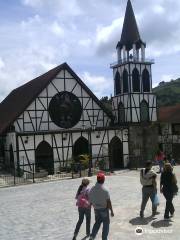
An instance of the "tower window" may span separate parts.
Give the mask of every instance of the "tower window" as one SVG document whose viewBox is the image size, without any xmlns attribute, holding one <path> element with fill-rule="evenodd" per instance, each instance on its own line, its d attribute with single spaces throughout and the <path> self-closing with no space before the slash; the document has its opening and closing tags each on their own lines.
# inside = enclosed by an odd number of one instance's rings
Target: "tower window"
<svg viewBox="0 0 180 240">
<path fill-rule="evenodd" d="M 140 116 L 141 122 L 145 122 L 149 121 L 149 107 L 148 103 L 144 100 L 140 103 Z"/>
<path fill-rule="evenodd" d="M 135 68 L 132 73 L 132 80 L 133 88 L 133 92 L 140 92 L 140 80 L 139 71 Z"/>
<path fill-rule="evenodd" d="M 120 94 L 121 92 L 121 88 L 120 79 L 120 75 L 118 71 L 115 76 L 115 89 L 116 95 Z"/>
<path fill-rule="evenodd" d="M 125 121 L 125 111 L 123 103 L 120 102 L 118 106 L 118 120 L 119 124 L 126 122 Z"/>
<path fill-rule="evenodd" d="M 128 74 L 127 70 L 124 70 L 123 73 L 123 93 L 128 93 L 129 91 L 129 85 L 128 78 Z"/>
<path fill-rule="evenodd" d="M 150 80 L 149 73 L 147 69 L 145 69 L 142 74 L 143 89 L 143 92 L 150 92 Z"/>
</svg>

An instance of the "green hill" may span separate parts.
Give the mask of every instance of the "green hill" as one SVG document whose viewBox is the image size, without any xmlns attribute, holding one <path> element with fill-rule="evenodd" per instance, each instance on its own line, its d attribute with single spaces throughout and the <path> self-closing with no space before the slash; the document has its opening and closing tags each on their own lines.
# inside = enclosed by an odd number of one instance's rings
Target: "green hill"
<svg viewBox="0 0 180 240">
<path fill-rule="evenodd" d="M 158 86 L 153 89 L 153 93 L 155 93 L 157 97 L 157 102 L 159 107 L 164 106 L 170 106 L 175 105 L 178 103 L 180 103 L 180 78 L 176 80 L 172 80 L 169 82 L 160 82 Z M 112 110 L 112 105 L 111 107 L 112 101 L 112 99 L 106 96 L 104 98 L 103 96 L 100 100 L 105 106 L 107 108 L 110 110 Z"/>
<path fill-rule="evenodd" d="M 162 82 L 157 86 L 159 87 L 154 88 L 153 91 L 157 96 L 158 107 L 159 106 L 169 106 L 174 105 L 178 103 L 180 103 L 180 78 L 176 80 L 172 80 L 169 82 Z"/>
</svg>

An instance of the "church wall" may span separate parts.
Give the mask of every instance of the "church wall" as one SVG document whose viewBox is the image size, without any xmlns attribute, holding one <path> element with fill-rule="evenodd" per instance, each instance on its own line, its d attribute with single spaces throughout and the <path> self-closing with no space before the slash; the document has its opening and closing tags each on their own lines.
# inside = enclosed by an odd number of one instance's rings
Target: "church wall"
<svg viewBox="0 0 180 240">
<path fill-rule="evenodd" d="M 176 162 L 180 163 L 180 132 L 179 130 L 179 134 L 174 132 L 173 131 L 172 123 L 160 123 L 160 128 L 161 132 L 159 134 L 159 144 L 161 148 L 164 152 L 167 155 L 171 155 L 176 161 Z M 178 123 L 175 125 L 179 125 Z"/>
<path fill-rule="evenodd" d="M 80 121 L 76 125 L 71 128 L 74 129 L 81 129 L 86 126 L 86 128 L 95 126 L 98 127 L 107 127 L 111 121 L 107 115 L 96 102 L 94 99 L 89 96 L 85 89 L 84 90 L 78 82 L 66 71 L 62 70 L 56 77 L 39 95 L 28 107 L 19 117 L 14 124 L 17 132 L 24 132 L 45 131 L 50 130 L 58 131 L 62 129 L 62 128 L 53 123 L 50 117 L 48 110 L 49 104 L 53 96 L 59 92 L 64 91 L 72 92 L 80 101 L 83 109 Z"/>
<path fill-rule="evenodd" d="M 126 129 L 124 130 L 106 130 L 82 132 L 53 133 L 49 134 L 37 135 L 39 134 L 26 136 L 20 135 L 18 136 L 19 152 L 19 159 L 20 165 L 27 164 L 31 165 L 35 163 L 35 150 L 42 141 L 46 141 L 53 148 L 54 164 L 56 170 L 58 170 L 60 165 L 65 167 L 66 163 L 71 163 L 72 157 L 72 147 L 75 143 L 78 138 L 82 136 L 88 140 L 92 144 L 90 144 L 92 151 L 92 159 L 93 165 L 100 159 L 104 158 L 106 162 L 106 166 L 109 167 L 109 144 L 114 136 L 118 136 L 123 143 L 123 148 L 124 160 L 125 168 L 127 165 L 127 159 L 129 154 L 128 151 L 128 137 L 127 139 L 128 130 Z"/>
</svg>

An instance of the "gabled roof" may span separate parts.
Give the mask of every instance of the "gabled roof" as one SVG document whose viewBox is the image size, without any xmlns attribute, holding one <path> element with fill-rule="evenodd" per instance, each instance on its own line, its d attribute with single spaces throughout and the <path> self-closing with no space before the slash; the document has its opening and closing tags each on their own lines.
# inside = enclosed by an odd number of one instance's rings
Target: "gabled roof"
<svg viewBox="0 0 180 240">
<path fill-rule="evenodd" d="M 136 47 L 139 48 L 141 47 L 141 44 L 143 44 L 145 45 L 141 39 L 136 21 L 136 20 L 132 6 L 131 2 L 132 1 L 128 0 L 126 10 L 123 26 L 120 42 L 119 40 L 117 47 L 123 48 L 121 47 L 126 46 L 126 50 L 130 50 L 133 48 L 133 44 L 136 44 Z"/>
<path fill-rule="evenodd" d="M 113 116 L 111 112 L 104 107 L 104 106 L 99 100 L 92 92 L 75 73 L 68 65 L 67 63 L 63 63 L 42 75 L 13 90 L 0 104 L 0 134 L 1 134 L 6 131 L 11 124 L 17 119 L 34 100 L 42 91 L 57 75 L 61 70 L 67 70 L 76 80 L 87 92 L 94 100 L 104 111 L 112 120 Z"/>
<path fill-rule="evenodd" d="M 180 123 L 180 104 L 176 104 L 178 105 L 172 106 L 160 107 L 158 113 L 159 121 L 162 122 L 176 123 Z"/>
</svg>

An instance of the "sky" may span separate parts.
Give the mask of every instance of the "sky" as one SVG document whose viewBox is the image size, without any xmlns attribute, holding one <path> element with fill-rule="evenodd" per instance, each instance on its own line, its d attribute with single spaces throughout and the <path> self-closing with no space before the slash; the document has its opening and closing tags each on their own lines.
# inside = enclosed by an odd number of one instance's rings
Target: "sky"
<svg viewBox="0 0 180 240">
<path fill-rule="evenodd" d="M 99 98 L 113 94 L 113 84 L 112 69 L 110 69 L 110 63 L 116 62 L 116 47 L 117 43 L 120 39 L 127 0 L 24 0 L 0 0 L 0 102 L 15 88 L 16 88 L 62 63 L 66 62 L 87 85 Z M 147 43 L 146 54 L 147 58 L 154 59 L 155 63 L 152 68 L 153 86 L 157 86 L 160 81 L 167 81 L 180 77 L 180 0 L 131 0 L 142 40 Z"/>
</svg>

